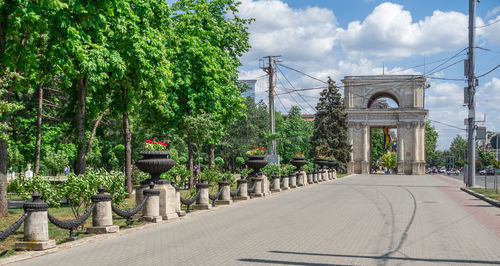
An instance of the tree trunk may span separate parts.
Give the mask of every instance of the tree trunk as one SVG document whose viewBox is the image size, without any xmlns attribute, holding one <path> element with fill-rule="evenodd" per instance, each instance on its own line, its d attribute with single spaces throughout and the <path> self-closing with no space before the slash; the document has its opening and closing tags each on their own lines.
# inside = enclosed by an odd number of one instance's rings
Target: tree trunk
<svg viewBox="0 0 500 266">
<path fill-rule="evenodd" d="M 0 145 L 0 217 L 6 217 L 8 214 L 8 210 L 7 189 L 7 168 L 8 156 L 7 143 L 1 140 Z"/>
<path fill-rule="evenodd" d="M 212 169 L 213 168 L 215 163 L 214 164 L 215 156 L 215 146 L 214 144 L 210 144 L 209 147 L 209 169 Z"/>
<path fill-rule="evenodd" d="M 34 173 L 37 174 L 39 173 L 40 161 L 41 138 L 42 125 L 43 103 L 43 83 L 40 83 L 38 89 L 38 98 L 37 117 L 37 121 L 36 126 L 37 130 L 36 141 L 35 152 Z"/>
<path fill-rule="evenodd" d="M 194 168 L 193 161 L 193 153 L 191 139 L 191 134 L 189 129 L 187 129 L 187 137 L 188 155 L 188 166 L 191 173 L 193 173 Z M 190 188 L 193 187 L 194 183 L 193 181 L 194 179 L 193 174 L 191 174 L 189 182 L 189 186 Z"/>
<path fill-rule="evenodd" d="M 78 83 L 78 95 L 77 118 L 76 116 L 77 124 L 77 156 L 75 168 L 75 174 L 84 174 L 86 169 L 86 139 L 85 135 L 86 103 L 87 89 L 88 81 L 87 77 L 81 77 Z"/>
<path fill-rule="evenodd" d="M 125 148 L 125 156 L 124 160 L 125 168 L 126 184 L 128 192 L 129 199 L 132 195 L 133 190 L 132 179 L 132 175 L 131 152 L 131 133 L 130 128 L 129 115 L 127 109 L 128 104 L 127 95 L 127 90 L 126 86 L 122 86 L 122 99 L 124 107 L 123 118 L 123 129 Z"/>
<path fill-rule="evenodd" d="M 94 136 L 95 138 L 96 131 L 103 117 L 107 111 L 106 109 L 98 118 L 95 122 L 92 129 L 87 146 L 87 147 L 85 151 L 85 159 L 87 158 L 88 154 L 91 150 L 91 146 L 93 141 Z"/>
</svg>

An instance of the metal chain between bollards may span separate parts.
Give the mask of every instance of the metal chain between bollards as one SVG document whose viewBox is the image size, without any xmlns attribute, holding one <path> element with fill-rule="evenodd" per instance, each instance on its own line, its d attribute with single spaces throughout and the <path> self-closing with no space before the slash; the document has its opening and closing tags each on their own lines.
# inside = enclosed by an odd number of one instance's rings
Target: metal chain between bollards
<svg viewBox="0 0 500 266">
<path fill-rule="evenodd" d="M 253 193 L 255 190 L 257 182 L 254 182 L 252 186 L 252 187 L 247 189 L 248 193 Z"/>
<path fill-rule="evenodd" d="M 235 191 L 231 191 L 230 194 L 231 197 L 234 197 L 238 195 L 241 189 L 241 183 L 240 183 Z"/>
<path fill-rule="evenodd" d="M 192 205 L 199 197 L 201 193 L 201 190 L 197 190 L 197 193 L 193 197 L 189 199 L 185 199 L 181 197 L 180 198 L 181 203 L 187 206 L 186 212 L 189 213 L 190 211 L 190 205 Z"/>
<path fill-rule="evenodd" d="M 215 200 L 216 200 L 220 197 L 221 193 L 222 195 L 223 187 L 220 187 L 218 192 L 217 193 L 212 195 L 213 194 L 209 194 L 209 199 L 212 200 L 212 206 L 215 207 Z"/>
<path fill-rule="evenodd" d="M 76 240 L 77 238 L 74 234 L 74 230 L 85 222 L 90 216 L 95 207 L 95 206 L 94 202 L 89 209 L 81 216 L 75 219 L 71 220 L 60 220 L 54 217 L 48 213 L 48 217 L 49 221 L 58 227 L 63 229 L 70 230 L 70 235 L 68 239 L 66 240 Z"/>
<path fill-rule="evenodd" d="M 135 208 L 125 210 L 121 210 L 118 208 L 113 204 L 111 205 L 112 209 L 113 212 L 119 216 L 127 219 L 126 223 L 128 227 L 131 226 L 132 222 L 132 218 L 131 217 L 138 213 L 142 208 L 146 202 L 149 197 L 150 196 L 145 196 L 142 202 L 138 204 Z"/>
<path fill-rule="evenodd" d="M 26 211 L 17 221 L 10 226 L 4 230 L 0 232 L 0 241 L 2 241 L 4 240 L 15 232 L 25 220 L 28 214 Z"/>
</svg>

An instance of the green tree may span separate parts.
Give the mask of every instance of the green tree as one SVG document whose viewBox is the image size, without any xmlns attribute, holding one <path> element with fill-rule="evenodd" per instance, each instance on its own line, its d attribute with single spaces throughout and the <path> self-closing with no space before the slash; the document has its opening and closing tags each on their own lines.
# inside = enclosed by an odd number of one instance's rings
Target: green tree
<svg viewBox="0 0 500 266">
<path fill-rule="evenodd" d="M 174 27 L 174 38 L 170 44 L 174 47 L 171 59 L 173 64 L 173 95 L 175 96 L 177 105 L 173 106 L 174 118 L 170 123 L 175 124 L 186 120 L 180 119 L 185 116 L 194 116 L 205 113 L 214 115 L 215 119 L 221 124 L 222 133 L 227 125 L 240 115 L 244 105 L 244 101 L 235 82 L 238 74 L 237 68 L 241 65 L 239 58 L 249 49 L 249 35 L 246 26 L 251 20 L 241 19 L 237 14 L 238 3 L 232 0 L 214 0 L 210 1 L 180 0 L 172 4 Z M 193 165 L 191 144 L 192 138 L 188 125 L 182 123 L 179 128 L 185 132 L 186 140 L 188 147 L 188 160 L 191 171 Z M 209 140 L 210 144 L 215 144 L 218 136 L 223 136 L 217 134 Z"/>
<path fill-rule="evenodd" d="M 312 139 L 312 154 L 329 154 L 334 156 L 336 160 L 345 165 L 350 159 L 350 155 L 351 147 L 348 142 L 347 136 L 348 136 L 347 114 L 345 111 L 345 106 L 338 89 L 336 87 L 333 80 L 329 77 L 328 84 L 328 88 L 323 90 L 320 94 L 321 96 L 318 104 L 316 108 L 317 110 L 314 123 L 314 129 Z"/>
<path fill-rule="evenodd" d="M 376 165 L 378 160 L 387 152 L 384 145 L 384 134 L 382 129 L 373 129 L 371 132 L 372 153 L 371 158 L 371 163 L 372 165 Z"/>
<path fill-rule="evenodd" d="M 491 166 L 495 163 L 496 157 L 494 153 L 489 150 L 487 150 L 477 149 L 480 161 L 481 161 L 482 167 L 486 167 Z"/>
<path fill-rule="evenodd" d="M 385 153 L 381 158 L 382 166 L 383 166 L 389 169 L 395 168 L 397 165 L 397 157 L 395 152 L 387 152 L 389 153 Z"/>
<path fill-rule="evenodd" d="M 276 130 L 278 134 L 277 144 L 277 153 L 280 155 L 283 162 L 289 162 L 295 153 L 305 153 L 305 157 L 309 157 L 309 153 L 311 149 L 311 140 L 314 124 L 312 121 L 308 121 L 302 120 L 299 106 L 292 106 L 288 113 L 288 115 L 285 119 L 281 119 L 281 115 L 278 113 L 276 121 Z"/>
<path fill-rule="evenodd" d="M 431 164 L 431 160 L 429 159 L 433 158 L 435 151 L 437 145 L 438 133 L 433 126 L 432 126 L 430 121 L 426 121 L 425 124 L 425 154 L 426 162 L 427 164 Z"/>
<path fill-rule="evenodd" d="M 452 156 L 454 156 L 456 163 L 456 165 L 461 166 L 462 166 L 466 163 L 465 155 L 467 148 L 467 140 L 463 138 L 459 135 L 457 135 L 453 140 L 451 144 L 450 145 L 450 149 L 449 149 L 451 157 Z"/>
</svg>

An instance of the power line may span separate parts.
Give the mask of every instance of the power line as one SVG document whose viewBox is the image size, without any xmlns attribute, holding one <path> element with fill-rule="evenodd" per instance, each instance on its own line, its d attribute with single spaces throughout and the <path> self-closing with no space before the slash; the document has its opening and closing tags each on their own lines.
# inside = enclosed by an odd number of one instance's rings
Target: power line
<svg viewBox="0 0 500 266">
<path fill-rule="evenodd" d="M 466 131 L 466 129 L 455 126 L 444 122 L 436 121 L 438 120 L 426 119 L 429 121 L 443 125 L 457 129 L 463 130 Z"/>
<path fill-rule="evenodd" d="M 485 76 L 489 74 L 495 70 L 500 67 L 500 64 L 496 66 L 487 72 L 476 77 L 476 78 L 480 78 Z"/>
<path fill-rule="evenodd" d="M 461 50 L 456 54 L 453 56 L 449 58 L 444 62 L 431 70 L 430 72 L 432 72 L 436 69 L 440 67 L 448 62 L 454 58 L 461 55 L 463 51 L 467 50 L 467 47 Z M 429 73 L 428 75 L 430 75 Z"/>
<path fill-rule="evenodd" d="M 280 63 L 280 64 L 277 65 L 282 66 L 288 69 L 295 71 L 308 77 L 312 79 L 316 80 L 325 84 L 329 84 L 328 83 L 318 78 L 312 76 L 301 71 L 287 66 Z"/>
<path fill-rule="evenodd" d="M 277 68 L 278 70 L 285 79 L 290 85 L 294 90 L 296 88 L 293 85 L 283 73 L 278 65 L 277 64 Z M 313 107 L 299 94 L 297 93 L 295 94 L 299 95 L 304 102 L 310 107 L 313 112 L 317 109 Z"/>
<path fill-rule="evenodd" d="M 482 28 L 490 26 L 499 22 L 500 22 L 500 19 L 498 19 L 490 23 L 485 25 L 473 27 L 476 28 Z"/>
<path fill-rule="evenodd" d="M 300 109 L 305 110 L 307 109 L 305 108 L 303 108 L 296 99 L 292 96 L 292 99 L 296 102 Z M 281 81 L 277 75 L 277 72 L 276 74 L 276 78 L 280 84 L 281 84 L 284 89 L 288 91 Z M 276 95 L 278 95 L 277 93 Z"/>
</svg>

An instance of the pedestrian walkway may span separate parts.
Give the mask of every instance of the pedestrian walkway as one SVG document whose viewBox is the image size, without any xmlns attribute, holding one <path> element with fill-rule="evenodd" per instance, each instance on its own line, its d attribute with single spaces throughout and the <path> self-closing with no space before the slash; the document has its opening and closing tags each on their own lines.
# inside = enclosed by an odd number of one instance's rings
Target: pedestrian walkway
<svg viewBox="0 0 500 266">
<path fill-rule="evenodd" d="M 356 175 L 350 177 L 274 195 L 195 215 L 183 220 L 88 244 L 18 263 L 16 265 L 236 265 L 330 265 L 334 264 L 351 265 L 387 265 L 400 264 L 423 265 L 437 264 L 472 265 L 500 264 L 500 237 L 494 231 L 500 229 L 500 210 L 459 191 L 456 181 L 447 182 L 447 177 L 428 176 Z"/>
</svg>

